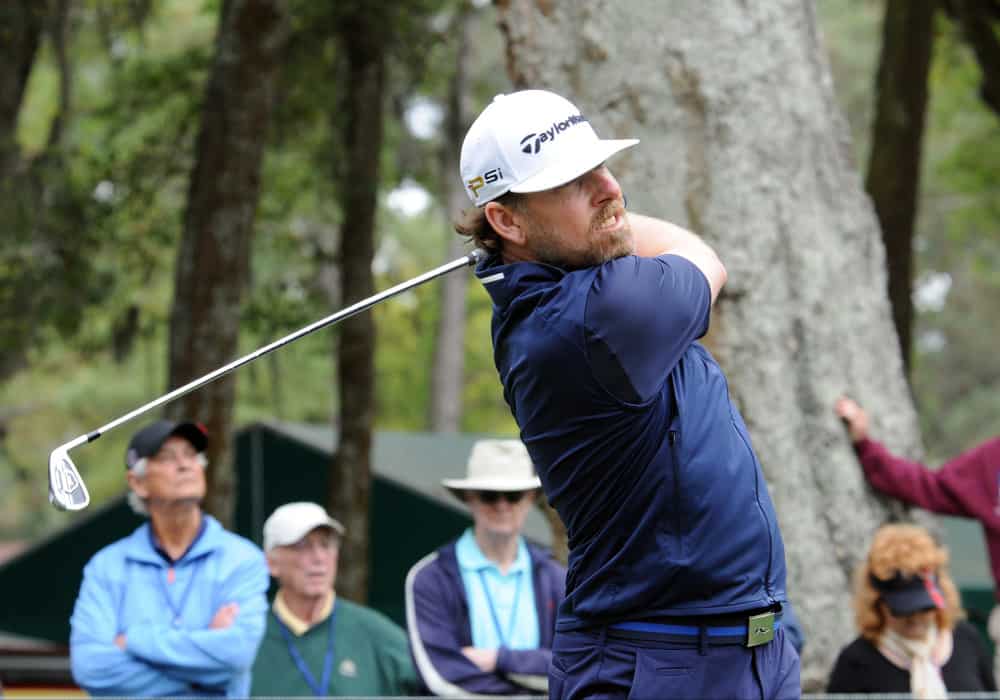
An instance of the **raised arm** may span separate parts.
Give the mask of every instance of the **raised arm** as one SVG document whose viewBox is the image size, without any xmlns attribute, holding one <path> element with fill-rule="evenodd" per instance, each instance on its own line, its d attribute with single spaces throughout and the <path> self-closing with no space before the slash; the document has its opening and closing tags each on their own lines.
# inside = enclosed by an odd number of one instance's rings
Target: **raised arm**
<svg viewBox="0 0 1000 700">
<path fill-rule="evenodd" d="M 993 496 L 997 488 L 990 441 L 963 453 L 934 470 L 921 463 L 898 456 L 870 437 L 868 415 L 855 401 L 842 396 L 835 404 L 835 411 L 846 424 L 861 465 L 870 484 L 887 495 L 936 513 L 984 519 L 992 518 L 995 505 Z"/>
<path fill-rule="evenodd" d="M 655 257 L 662 254 L 671 254 L 680 256 L 690 261 L 705 275 L 711 289 L 711 297 L 713 304 L 727 279 L 727 272 L 714 250 L 697 235 L 681 227 L 667 221 L 629 212 L 627 215 L 635 237 L 637 254 L 643 257 Z"/>
</svg>

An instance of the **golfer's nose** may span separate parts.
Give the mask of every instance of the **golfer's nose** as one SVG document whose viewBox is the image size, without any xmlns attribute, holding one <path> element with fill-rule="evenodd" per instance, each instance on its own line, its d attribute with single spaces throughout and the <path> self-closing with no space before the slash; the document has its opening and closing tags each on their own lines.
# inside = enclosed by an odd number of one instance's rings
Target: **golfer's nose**
<svg viewBox="0 0 1000 700">
<path fill-rule="evenodd" d="M 590 175 L 595 203 L 601 205 L 611 200 L 617 200 L 622 198 L 622 191 L 616 179 L 607 167 L 603 165 L 591 171 Z"/>
</svg>

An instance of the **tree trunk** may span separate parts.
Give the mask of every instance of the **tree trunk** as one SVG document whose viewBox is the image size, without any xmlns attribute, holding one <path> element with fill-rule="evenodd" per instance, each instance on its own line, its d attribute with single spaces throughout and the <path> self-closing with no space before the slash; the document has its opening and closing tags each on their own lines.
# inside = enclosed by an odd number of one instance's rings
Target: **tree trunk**
<svg viewBox="0 0 1000 700">
<path fill-rule="evenodd" d="M 430 430 L 440 432 L 457 432 L 460 427 L 464 373 L 465 300 L 468 281 L 468 275 L 449 275 L 440 281 L 441 302 L 431 380 Z M 465 103 L 468 89 L 467 70 L 469 59 L 473 15 L 471 6 L 463 5 L 455 21 L 456 49 L 455 70 L 450 80 L 446 121 L 440 158 L 441 176 L 440 190 L 446 200 L 446 210 L 450 220 L 458 211 L 471 205 L 460 183 L 458 156 L 464 134 L 468 127 Z M 461 238 L 455 235 L 448 235 L 446 260 L 458 258 L 466 252 Z"/>
<path fill-rule="evenodd" d="M 952 0 L 948 3 L 952 12 L 957 15 L 965 39 L 975 53 L 981 72 L 980 97 L 989 108 L 1000 118 L 1000 39 L 995 28 L 1000 20 L 1000 5 L 994 0 L 987 2 L 983 0 Z"/>
<path fill-rule="evenodd" d="M 20 152 L 16 142 L 16 130 L 24 93 L 40 43 L 47 13 L 46 3 L 35 0 L 14 0 L 0 4 L 0 181 L 6 181 L 20 160 Z"/>
<path fill-rule="evenodd" d="M 342 17 L 336 30 L 346 63 L 341 114 L 333 118 L 334 129 L 340 129 L 344 161 L 338 173 L 339 194 L 344 223 L 341 235 L 341 284 L 343 303 L 349 305 L 374 293 L 372 266 L 375 247 L 375 226 L 386 77 L 382 28 L 378 16 L 359 4 Z M 341 549 L 342 565 L 336 587 L 345 597 L 362 603 L 367 599 L 369 550 L 369 504 L 371 484 L 371 447 L 375 404 L 374 368 L 375 334 L 373 314 L 364 312 L 340 324 L 336 345 L 339 403 L 339 441 L 331 466 L 330 490 L 327 499 L 331 512 L 344 522 L 347 531 Z"/>
<path fill-rule="evenodd" d="M 643 143 L 610 161 L 634 210 L 673 220 L 703 235 L 718 251 L 729 271 L 729 282 L 714 311 L 709 343 L 727 372 L 733 396 L 746 418 L 777 507 L 786 547 L 790 595 L 808 636 L 802 664 L 805 689 L 815 689 L 823 682 L 840 647 L 855 636 L 850 605 L 850 577 L 888 508 L 866 485 L 846 435 L 831 411 L 835 398 L 844 391 L 858 398 L 874 414 L 875 432 L 893 448 L 914 456 L 919 448 L 916 418 L 906 384 L 886 291 L 885 254 L 875 216 L 851 158 L 848 130 L 833 96 L 831 76 L 811 2 L 734 3 L 722 0 L 670 4 L 669 14 L 659 0 L 635 0 L 621 4 L 598 0 L 505 0 L 499 3 L 512 80 L 520 86 L 547 87 L 572 97 L 605 138 L 638 137 Z"/>
<path fill-rule="evenodd" d="M 936 3 L 889 0 L 886 5 L 881 54 L 876 87 L 877 99 L 866 185 L 866 189 L 872 199 L 880 223 L 887 256 L 888 276 L 888 291 L 905 370 L 908 376 L 911 365 L 913 312 L 912 292 L 913 282 L 913 243 L 920 175 L 922 143 L 928 92 L 928 77 L 933 41 L 932 29 Z"/>
<path fill-rule="evenodd" d="M 248 281 L 253 227 L 260 186 L 263 146 L 269 128 L 286 31 L 285 4 L 282 0 L 225 0 L 222 4 L 214 62 L 207 87 L 176 268 L 169 353 L 169 386 L 176 387 L 232 361 L 237 355 L 241 304 Z M 235 395 L 235 378 L 231 375 L 210 384 L 169 407 L 169 416 L 202 421 L 210 433 L 207 509 L 227 525 L 231 520 L 235 482 L 229 459 L 230 434 Z"/>
</svg>

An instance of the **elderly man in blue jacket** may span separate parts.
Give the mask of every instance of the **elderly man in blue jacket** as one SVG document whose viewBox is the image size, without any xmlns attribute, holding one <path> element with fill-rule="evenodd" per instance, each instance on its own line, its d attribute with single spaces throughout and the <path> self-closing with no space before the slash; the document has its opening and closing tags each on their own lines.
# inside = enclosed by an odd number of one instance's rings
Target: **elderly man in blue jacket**
<svg viewBox="0 0 1000 700">
<path fill-rule="evenodd" d="M 126 451 L 130 505 L 150 519 L 132 534 L 100 550 L 87 565 L 71 621 L 71 665 L 75 681 L 92 695 L 135 696 L 248 696 L 250 669 L 264 630 L 269 579 L 264 555 L 254 544 L 225 530 L 214 518 L 202 512 L 201 503 L 206 491 L 205 466 L 206 433 L 200 425 L 160 420 L 136 432 Z"/>
<path fill-rule="evenodd" d="M 427 689 L 435 695 L 449 697 L 476 695 L 521 695 L 546 690 L 557 607 L 563 601 L 565 570 L 546 550 L 526 542 L 520 534 L 526 517 L 536 498 L 540 484 L 524 446 L 519 440 L 483 440 L 474 445 L 465 479 L 444 479 L 443 484 L 469 506 L 475 524 L 458 538 L 415 564 L 407 577 L 405 591 L 408 630 L 414 663 Z"/>
</svg>

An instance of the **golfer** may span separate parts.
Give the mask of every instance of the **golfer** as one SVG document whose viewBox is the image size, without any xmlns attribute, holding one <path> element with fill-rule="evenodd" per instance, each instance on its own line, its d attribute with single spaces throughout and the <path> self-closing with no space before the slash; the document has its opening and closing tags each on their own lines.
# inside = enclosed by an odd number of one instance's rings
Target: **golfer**
<svg viewBox="0 0 1000 700">
<path fill-rule="evenodd" d="M 550 698 L 791 698 L 800 696 L 798 657 L 780 625 L 785 594 L 784 549 L 771 499 L 742 418 L 731 402 L 724 375 L 713 358 L 696 340 L 707 332 L 711 307 L 727 277 L 717 255 L 698 236 L 664 221 L 625 212 L 622 191 L 604 162 L 637 140 L 601 140 L 577 106 L 550 91 L 528 90 L 498 97 L 476 118 L 463 143 L 460 167 L 464 187 L 475 205 L 455 227 L 488 253 L 476 273 L 493 300 L 492 334 L 495 360 L 508 402 L 548 497 L 566 525 L 570 549 L 565 598 L 558 615 L 549 680 Z"/>
</svg>

